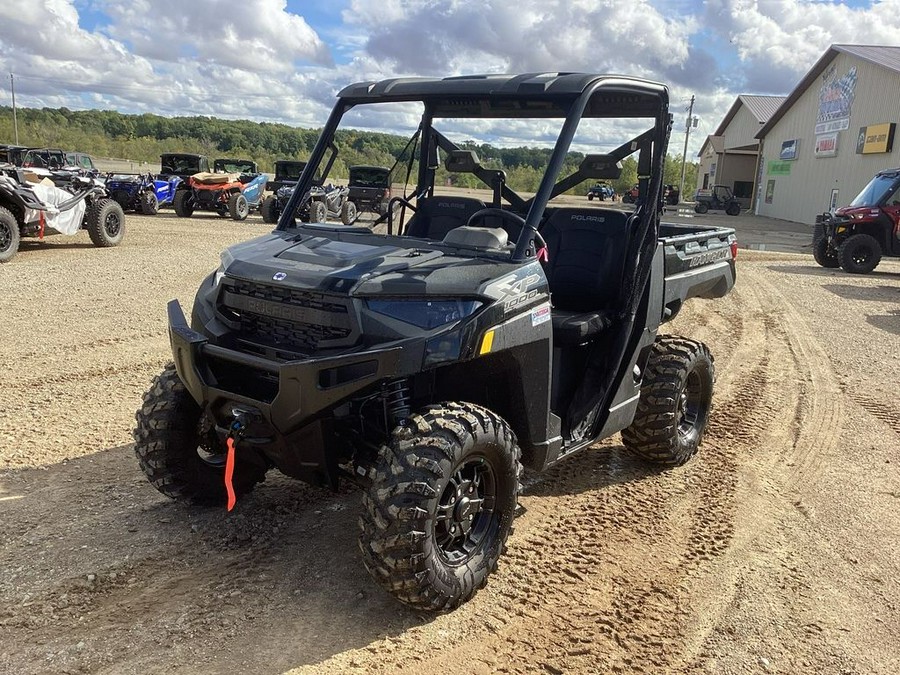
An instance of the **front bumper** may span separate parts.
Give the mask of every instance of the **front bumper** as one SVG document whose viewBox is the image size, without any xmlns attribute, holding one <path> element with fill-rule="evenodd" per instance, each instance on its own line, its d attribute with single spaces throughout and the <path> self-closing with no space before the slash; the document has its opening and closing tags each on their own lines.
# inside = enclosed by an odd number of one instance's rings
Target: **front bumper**
<svg viewBox="0 0 900 675">
<path fill-rule="evenodd" d="M 177 371 L 182 382 L 199 405 L 205 407 L 219 420 L 228 418 L 233 403 L 249 405 L 258 410 L 273 429 L 284 436 L 298 429 L 321 413 L 380 381 L 412 374 L 415 362 L 421 363 L 422 354 L 413 354 L 412 345 L 400 345 L 331 357 L 313 358 L 300 361 L 281 362 L 211 344 L 206 336 L 190 328 L 178 300 L 171 300 L 167 306 L 170 341 Z"/>
</svg>

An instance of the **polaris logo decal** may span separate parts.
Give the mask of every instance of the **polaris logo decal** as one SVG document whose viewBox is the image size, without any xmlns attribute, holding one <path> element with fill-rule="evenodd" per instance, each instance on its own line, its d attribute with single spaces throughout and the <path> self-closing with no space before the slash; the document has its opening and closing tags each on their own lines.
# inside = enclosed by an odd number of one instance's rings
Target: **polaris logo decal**
<svg viewBox="0 0 900 675">
<path fill-rule="evenodd" d="M 277 272 L 273 275 L 272 279 L 275 281 L 281 281 L 285 279 L 287 275 L 285 272 Z"/>
<path fill-rule="evenodd" d="M 592 222 L 605 223 L 605 217 L 599 216 L 585 215 L 579 214 L 575 214 L 571 216 L 571 220 L 584 222 L 588 221 Z"/>
<path fill-rule="evenodd" d="M 438 202 L 436 207 L 442 208 L 465 209 L 466 205 L 458 203 L 446 202 Z"/>
</svg>

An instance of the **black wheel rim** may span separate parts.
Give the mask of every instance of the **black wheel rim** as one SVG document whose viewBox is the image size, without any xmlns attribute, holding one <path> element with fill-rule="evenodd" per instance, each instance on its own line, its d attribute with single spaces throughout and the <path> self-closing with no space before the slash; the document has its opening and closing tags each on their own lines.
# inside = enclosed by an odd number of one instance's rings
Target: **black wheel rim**
<svg viewBox="0 0 900 675">
<path fill-rule="evenodd" d="M 9 249 L 12 243 L 13 236 L 10 227 L 7 223 L 0 222 L 0 252 L 4 252 Z"/>
<path fill-rule="evenodd" d="M 683 438 L 689 437 L 694 431 L 701 412 L 702 398 L 702 384 L 700 376 L 695 370 L 689 373 L 685 386 L 678 400 L 677 418 L 679 435 Z"/>
<path fill-rule="evenodd" d="M 858 265 L 864 265 L 871 259 L 872 252 L 868 246 L 858 246 L 852 253 L 852 260 Z"/>
<path fill-rule="evenodd" d="M 450 565 L 462 565 L 474 557 L 488 537 L 496 522 L 497 482 L 492 466 L 484 457 L 471 457 L 456 468 L 443 491 L 439 500 L 434 520 L 433 532 L 438 552 L 443 561 Z"/>
<path fill-rule="evenodd" d="M 104 229 L 110 237 L 114 237 L 118 235 L 121 225 L 121 221 L 118 214 L 113 210 L 106 214 L 104 222 Z"/>
</svg>

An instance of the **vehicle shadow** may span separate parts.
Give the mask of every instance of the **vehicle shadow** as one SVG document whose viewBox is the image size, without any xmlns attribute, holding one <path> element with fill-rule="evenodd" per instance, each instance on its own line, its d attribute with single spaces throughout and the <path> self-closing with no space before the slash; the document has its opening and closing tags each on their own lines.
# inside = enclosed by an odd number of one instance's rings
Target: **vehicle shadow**
<svg viewBox="0 0 900 675">
<path fill-rule="evenodd" d="M 24 239 L 20 241 L 19 252 L 21 253 L 51 249 L 55 250 L 64 249 L 83 249 L 96 248 L 91 242 L 80 242 L 72 241 L 66 242 L 46 241 L 42 241 L 34 239 Z"/>
<path fill-rule="evenodd" d="M 900 335 L 900 310 L 891 310 L 887 315 L 869 315 L 866 320 L 869 324 L 879 329 L 896 335 Z"/>
<path fill-rule="evenodd" d="M 129 444 L 41 469 L 10 470 L 0 475 L 0 567 L 9 572 L 0 581 L 0 611 L 9 652 L 0 659 L 0 672 L 5 661 L 54 669 L 54 663 L 43 661 L 47 652 L 59 652 L 59 644 L 85 643 L 84 659 L 101 652 L 110 672 L 163 669 L 278 673 L 392 636 L 433 619 L 402 606 L 373 582 L 362 564 L 355 540 L 361 498 L 356 491 L 333 494 L 273 474 L 229 514 L 222 508 L 191 508 L 163 497 L 143 478 Z M 74 668 L 90 666 L 75 659 Z"/>
<path fill-rule="evenodd" d="M 858 286 L 846 284 L 826 284 L 821 287 L 845 299 L 867 301 L 894 302 L 900 303 L 900 288 L 888 286 Z"/>
<path fill-rule="evenodd" d="M 828 277 L 858 278 L 860 275 L 852 275 L 838 268 L 824 268 L 813 263 L 809 265 L 770 265 L 766 267 L 772 271 L 794 274 Z M 865 278 L 873 278 L 896 279 L 899 275 L 896 273 L 876 271 L 865 274 Z"/>
<path fill-rule="evenodd" d="M 614 485 L 640 481 L 665 472 L 666 468 L 653 465 L 639 459 L 627 451 L 623 445 L 607 443 L 587 447 L 541 474 L 526 472 L 524 483 L 525 487 L 524 494 L 528 496 L 548 496 L 571 495 L 605 488 Z"/>
</svg>

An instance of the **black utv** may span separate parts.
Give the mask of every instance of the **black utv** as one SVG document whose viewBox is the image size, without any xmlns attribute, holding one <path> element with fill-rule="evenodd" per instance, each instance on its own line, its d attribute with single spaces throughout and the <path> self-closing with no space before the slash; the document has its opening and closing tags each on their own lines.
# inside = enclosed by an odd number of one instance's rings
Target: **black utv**
<svg viewBox="0 0 900 675">
<path fill-rule="evenodd" d="M 329 159 L 322 169 L 318 169 L 308 188 L 293 210 L 293 217 L 309 223 L 324 223 L 331 219 L 340 219 L 343 224 L 352 224 L 357 218 L 357 209 L 355 204 L 349 200 L 349 189 L 345 186 L 330 184 L 325 185 L 322 177 L 328 175 L 338 150 L 332 145 L 329 149 Z M 276 190 L 263 201 L 260 209 L 264 222 L 272 224 L 278 221 L 292 197 L 299 179 L 291 180 L 292 171 L 301 174 L 307 162 L 276 162 L 276 179 L 267 183 L 267 188 Z M 279 181 L 279 163 L 281 164 L 282 177 Z"/>
<path fill-rule="evenodd" d="M 625 447 L 651 463 L 679 466 L 696 453 L 710 413 L 714 376 L 713 357 L 702 342 L 656 332 L 691 297 L 717 298 L 734 286 L 736 246 L 733 229 L 660 224 L 663 168 L 671 122 L 666 86 L 625 76 L 550 74 L 390 80 L 355 84 L 344 88 L 274 233 L 225 250 L 220 268 L 201 283 L 188 324 L 176 299 L 167 306 L 174 361 L 153 382 L 136 416 L 135 449 L 142 469 L 156 489 L 175 499 L 232 506 L 274 468 L 303 481 L 334 487 L 343 479 L 364 487 L 359 543 L 364 564 L 379 583 L 403 602 L 428 610 L 452 609 L 471 598 L 497 567 L 516 511 L 523 465 L 538 472 L 620 430 Z M 296 215 L 320 168 L 333 162 L 333 138 L 340 127 L 360 117 L 418 119 L 400 162 L 410 189 L 370 227 L 303 223 Z M 527 197 L 506 181 L 506 173 L 452 142 L 440 129 L 471 139 L 476 132 L 499 133 L 512 124 L 541 133 L 550 123 L 559 130 L 536 194 Z M 582 202 L 579 207 L 559 205 L 557 198 L 585 183 L 619 178 L 621 160 L 636 153 L 641 196 L 633 213 Z M 628 126 L 646 130 L 603 154 L 578 155 L 569 149 Z M 461 196 L 434 179 L 441 167 L 484 185 L 478 196 Z"/>
</svg>

